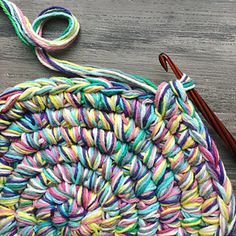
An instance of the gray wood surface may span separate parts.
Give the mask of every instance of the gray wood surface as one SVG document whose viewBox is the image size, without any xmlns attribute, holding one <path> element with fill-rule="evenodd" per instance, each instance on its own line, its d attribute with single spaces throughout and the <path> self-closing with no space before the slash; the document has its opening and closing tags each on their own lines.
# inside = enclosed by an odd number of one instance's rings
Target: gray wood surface
<svg viewBox="0 0 236 236">
<path fill-rule="evenodd" d="M 198 91 L 236 138 L 236 10 L 236 0 L 214 0 L 210 1 L 200 0 L 128 0 L 72 0 L 57 0 L 53 1 L 49 0 L 14 0 L 32 21 L 41 10 L 52 5 L 60 5 L 72 9 L 74 14 L 78 17 L 82 27 L 79 39 L 67 51 L 56 53 L 59 57 L 78 63 L 93 64 L 110 68 L 116 68 L 128 72 L 139 74 L 149 78 L 157 84 L 175 77 L 172 73 L 165 73 L 158 61 L 158 53 L 167 52 L 185 73 L 189 74 L 194 80 Z M 0 88 L 1 92 L 8 87 L 27 80 L 40 77 L 48 77 L 55 74 L 42 66 L 28 47 L 22 44 L 16 36 L 12 26 L 6 17 L 1 11 L 0 18 Z M 234 189 L 236 191 L 236 158 L 222 143 L 218 136 L 210 129 L 212 135 L 216 141 L 228 174 L 232 181 Z M 61 20 L 49 24 L 45 30 L 45 37 L 53 38 L 61 32 L 67 24 Z"/>
</svg>

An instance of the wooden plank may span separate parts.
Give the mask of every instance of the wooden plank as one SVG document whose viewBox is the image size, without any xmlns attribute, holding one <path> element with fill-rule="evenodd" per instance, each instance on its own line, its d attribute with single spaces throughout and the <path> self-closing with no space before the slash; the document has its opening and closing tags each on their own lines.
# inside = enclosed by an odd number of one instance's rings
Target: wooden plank
<svg viewBox="0 0 236 236">
<path fill-rule="evenodd" d="M 168 52 L 179 66 L 194 79 L 198 91 L 226 125 L 235 137 L 236 133 L 236 20 L 236 1 L 222 0 L 203 1 L 199 0 L 184 1 L 160 0 L 145 0 L 133 1 L 121 0 L 117 1 L 107 0 L 96 1 L 92 0 L 71 1 L 55 0 L 53 4 L 61 5 L 73 10 L 74 14 L 79 17 L 82 28 L 79 39 L 74 43 L 72 47 L 64 52 L 55 53 L 60 57 L 78 63 L 92 64 L 112 68 L 120 69 L 126 72 L 139 74 L 149 78 L 157 84 L 174 78 L 173 73 L 165 73 L 158 62 L 158 54 L 162 52 Z M 0 87 L 1 91 L 20 82 L 40 77 L 48 77 L 55 74 L 39 64 L 31 50 L 24 45 L 18 40 L 8 19 L 1 12 L 0 17 L 0 76 L 1 82 Z M 219 150 L 229 176 L 232 180 L 234 189 L 236 190 L 236 158 L 222 143 L 216 134 L 210 129 L 212 136 L 216 139 Z M 51 0 L 15 0 L 14 2 L 20 6 L 32 21 L 38 13 L 46 7 L 51 6 Z M 52 23 L 46 27 L 45 37 L 55 38 L 66 24 L 62 21 Z"/>
</svg>

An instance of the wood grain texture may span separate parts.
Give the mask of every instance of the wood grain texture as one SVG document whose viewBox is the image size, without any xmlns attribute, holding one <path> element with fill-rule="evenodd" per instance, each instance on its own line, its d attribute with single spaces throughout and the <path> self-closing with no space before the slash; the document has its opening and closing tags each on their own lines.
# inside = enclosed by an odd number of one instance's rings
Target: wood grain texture
<svg viewBox="0 0 236 236">
<path fill-rule="evenodd" d="M 79 17 L 82 28 L 79 39 L 68 50 L 55 54 L 59 57 L 81 64 L 93 64 L 110 68 L 116 68 L 127 72 L 139 74 L 152 80 L 157 84 L 174 78 L 173 73 L 165 73 L 158 62 L 158 53 L 167 52 L 185 73 L 189 74 L 194 80 L 198 91 L 236 138 L 236 4 L 236 0 L 214 0 L 210 1 L 200 0 L 132 0 L 96 0 L 72 0 L 68 1 L 54 0 L 53 5 L 60 5 L 71 9 L 75 15 Z M 1 11 L 0 18 L 0 91 L 19 82 L 40 77 L 48 77 L 55 74 L 42 66 L 28 47 L 22 44 L 16 36 L 12 26 L 6 17 Z M 234 189 L 236 191 L 236 158 L 222 143 L 218 136 L 210 129 L 212 135 L 216 141 L 228 174 L 232 181 Z M 20 6 L 24 12 L 32 21 L 41 10 L 52 5 L 51 0 L 13 0 L 16 4 Z M 46 27 L 45 37 L 54 38 L 63 30 L 66 24 L 62 21 L 57 21 Z"/>
</svg>

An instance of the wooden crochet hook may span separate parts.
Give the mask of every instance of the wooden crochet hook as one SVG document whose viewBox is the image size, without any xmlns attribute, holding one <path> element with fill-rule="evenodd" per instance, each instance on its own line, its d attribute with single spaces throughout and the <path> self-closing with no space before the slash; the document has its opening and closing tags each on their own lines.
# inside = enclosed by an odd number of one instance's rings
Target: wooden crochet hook
<svg viewBox="0 0 236 236">
<path fill-rule="evenodd" d="M 236 154 L 236 141 L 232 135 L 225 126 L 220 120 L 217 116 L 206 103 L 196 90 L 194 88 L 187 91 L 188 96 L 202 114 L 203 116 L 216 132 L 221 138 L 224 143 Z M 162 66 L 165 70 L 166 72 L 168 71 L 168 67 L 167 63 L 168 63 L 175 75 L 178 80 L 182 79 L 183 74 L 168 55 L 162 52 L 159 56 L 159 60 Z"/>
</svg>

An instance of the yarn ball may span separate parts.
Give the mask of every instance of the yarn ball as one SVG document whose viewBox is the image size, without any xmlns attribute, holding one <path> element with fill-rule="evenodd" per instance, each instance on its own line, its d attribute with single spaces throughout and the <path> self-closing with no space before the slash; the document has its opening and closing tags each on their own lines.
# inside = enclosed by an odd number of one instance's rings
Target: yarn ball
<svg viewBox="0 0 236 236">
<path fill-rule="evenodd" d="M 43 78 L 25 82 L 8 89 L 0 95 L 0 235 L 66 235 L 149 235 L 231 235 L 235 222 L 235 201 L 230 181 L 226 173 L 215 144 L 185 91 L 189 81 L 173 81 L 161 83 L 154 94 L 136 86 L 99 77 L 75 78 L 54 77 L 49 79 Z"/>
</svg>

